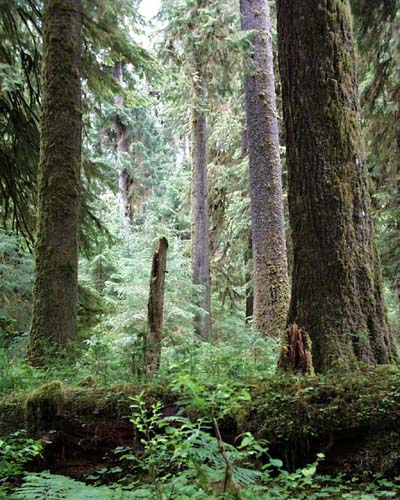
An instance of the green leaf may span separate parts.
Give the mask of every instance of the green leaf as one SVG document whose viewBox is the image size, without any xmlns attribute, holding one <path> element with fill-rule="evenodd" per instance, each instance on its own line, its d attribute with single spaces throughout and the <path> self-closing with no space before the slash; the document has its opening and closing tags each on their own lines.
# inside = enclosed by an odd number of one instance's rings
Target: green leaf
<svg viewBox="0 0 400 500">
<path fill-rule="evenodd" d="M 274 467 L 280 468 L 284 465 L 283 464 L 282 460 L 278 459 L 271 458 L 269 461 L 271 465 L 275 466 Z"/>
</svg>

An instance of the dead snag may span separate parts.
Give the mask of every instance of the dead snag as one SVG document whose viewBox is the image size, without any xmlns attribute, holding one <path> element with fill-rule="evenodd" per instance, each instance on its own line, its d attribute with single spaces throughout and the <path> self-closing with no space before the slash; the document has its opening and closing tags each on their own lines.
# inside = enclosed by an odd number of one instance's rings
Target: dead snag
<svg viewBox="0 0 400 500">
<path fill-rule="evenodd" d="M 309 335 L 301 328 L 297 324 L 293 323 L 287 327 L 284 341 L 281 350 L 279 364 L 279 368 L 287 371 L 298 372 L 310 375 L 314 374 L 314 370 L 312 362 L 311 345 L 311 341 Z"/>
<path fill-rule="evenodd" d="M 146 369 L 147 373 L 150 374 L 159 368 L 161 357 L 161 348 L 163 324 L 163 314 L 164 292 L 165 278 L 167 258 L 168 242 L 166 238 L 162 237 L 159 241 L 159 248 L 154 252 L 153 257 L 150 281 L 150 287 L 148 305 L 148 326 L 145 338 L 144 353 Z"/>
</svg>

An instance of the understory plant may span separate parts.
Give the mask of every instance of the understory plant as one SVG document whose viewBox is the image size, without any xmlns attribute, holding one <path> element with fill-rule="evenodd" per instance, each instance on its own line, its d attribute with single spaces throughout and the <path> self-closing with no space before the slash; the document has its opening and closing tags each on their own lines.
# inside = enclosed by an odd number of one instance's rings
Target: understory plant
<svg viewBox="0 0 400 500">
<path fill-rule="evenodd" d="M 37 457 L 41 456 L 43 447 L 41 442 L 28 437 L 25 431 L 21 430 L 10 435 L 4 438 L 0 438 L 0 498 L 7 498 L 7 493 L 10 489 L 11 485 L 21 477 L 24 472 L 24 467 L 26 463 Z"/>
</svg>

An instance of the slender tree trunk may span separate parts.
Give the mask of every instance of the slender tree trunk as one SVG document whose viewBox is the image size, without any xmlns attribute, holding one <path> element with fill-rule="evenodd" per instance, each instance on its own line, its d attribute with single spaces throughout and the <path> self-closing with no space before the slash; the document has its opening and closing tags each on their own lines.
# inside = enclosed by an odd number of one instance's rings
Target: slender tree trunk
<svg viewBox="0 0 400 500">
<path fill-rule="evenodd" d="M 249 158 L 254 280 L 254 301 L 253 322 L 255 329 L 265 336 L 278 337 L 285 328 L 289 294 L 282 186 L 279 152 L 279 139 L 277 118 L 272 46 L 268 0 L 240 0 L 242 30 L 255 30 L 253 38 L 253 58 L 255 67 L 251 71 L 246 73 L 244 82 L 247 123 Z"/>
<path fill-rule="evenodd" d="M 163 311 L 164 299 L 165 279 L 167 259 L 168 242 L 166 238 L 160 238 L 158 250 L 154 252 L 152 266 L 150 281 L 150 288 L 148 306 L 148 330 L 145 345 L 145 359 L 146 369 L 148 374 L 152 373 L 160 367 L 163 324 Z"/>
<path fill-rule="evenodd" d="M 128 171 L 124 164 L 127 160 L 129 153 L 129 148 L 127 136 L 127 128 L 121 119 L 121 117 L 117 114 L 115 118 L 116 134 L 116 148 L 118 161 L 121 165 L 118 175 L 119 201 L 121 226 L 123 235 L 126 236 L 129 228 L 131 217 L 131 205 L 129 197 L 129 194 L 132 181 Z M 122 80 L 122 64 L 118 62 L 114 64 L 113 75 L 120 83 Z M 123 96 L 115 96 L 115 104 L 121 108 L 124 104 Z"/>
<path fill-rule="evenodd" d="M 43 106 L 41 122 L 41 140 L 38 184 L 39 196 L 39 211 L 35 250 L 35 279 L 33 297 L 33 313 L 28 350 L 28 359 L 35 365 L 44 364 L 46 354 L 60 349 L 70 340 L 76 338 L 78 247 L 78 232 L 81 152 L 81 95 L 80 72 L 81 28 L 81 0 L 45 0 L 43 22 L 44 31 L 43 50 Z"/>
<path fill-rule="evenodd" d="M 195 332 L 203 338 L 211 338 L 211 296 L 209 250 L 209 233 L 208 194 L 207 169 L 207 142 L 206 119 L 204 110 L 205 102 L 206 86 L 200 70 L 196 68 L 193 77 L 192 135 L 192 281 L 194 285 L 201 285 L 202 288 L 197 295 L 196 305 L 203 309 L 204 314 L 196 314 L 194 322 Z"/>
<path fill-rule="evenodd" d="M 245 253 L 245 263 L 246 273 L 245 277 L 246 281 L 246 297 L 245 320 L 247 324 L 252 320 L 253 316 L 254 308 L 254 291 L 253 280 L 252 265 L 250 269 L 252 261 L 252 239 L 251 230 L 249 228 L 247 238 L 247 245 Z"/>
<path fill-rule="evenodd" d="M 246 230 L 247 238 L 247 244 L 245 247 L 244 256 L 246 292 L 245 313 L 245 322 L 250 323 L 253 319 L 254 303 L 253 266 L 253 254 L 252 235 L 251 226 Z M 241 158 L 244 159 L 248 156 L 248 145 L 247 128 L 243 127 L 242 136 Z M 243 198 L 247 195 L 247 191 L 242 194 Z"/>
<path fill-rule="evenodd" d="M 380 272 L 371 221 L 367 173 L 363 157 L 357 84 L 349 0 L 310 0 L 306 1 L 278 0 L 278 30 L 289 180 L 289 205 L 293 242 L 294 263 L 291 302 L 287 323 L 294 323 L 311 337 L 313 362 L 316 371 L 323 372 L 333 368 L 342 369 L 358 366 L 361 361 L 370 365 L 393 362 L 396 356 L 394 344 L 387 325 L 382 295 Z M 288 350 L 283 346 L 280 365 L 286 366 Z"/>
</svg>

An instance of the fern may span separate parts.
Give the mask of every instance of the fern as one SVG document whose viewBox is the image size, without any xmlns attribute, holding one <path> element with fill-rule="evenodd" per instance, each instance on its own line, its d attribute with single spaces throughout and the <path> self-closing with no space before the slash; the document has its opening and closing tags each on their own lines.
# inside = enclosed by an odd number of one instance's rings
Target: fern
<svg viewBox="0 0 400 500">
<path fill-rule="evenodd" d="M 103 486 L 98 487 L 92 486 L 86 484 L 61 475 L 53 475 L 48 472 L 44 472 L 39 474 L 28 474 L 25 478 L 24 483 L 17 489 L 12 498 L 16 500 L 124 500 L 137 499 L 139 496 L 132 492 L 116 490 Z"/>
</svg>

